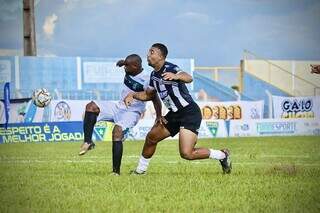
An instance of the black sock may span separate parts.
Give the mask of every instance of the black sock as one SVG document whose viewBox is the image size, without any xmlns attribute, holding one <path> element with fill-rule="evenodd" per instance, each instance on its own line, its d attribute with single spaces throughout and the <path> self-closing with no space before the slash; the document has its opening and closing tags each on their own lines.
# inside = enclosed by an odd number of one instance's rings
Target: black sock
<svg viewBox="0 0 320 213">
<path fill-rule="evenodd" d="M 97 120 L 98 113 L 92 112 L 90 112 L 86 111 L 85 114 L 83 124 L 84 138 L 84 142 L 91 143 L 92 143 L 92 137 L 94 126 Z"/>
<path fill-rule="evenodd" d="M 120 170 L 121 162 L 123 151 L 123 145 L 122 141 L 113 141 L 112 144 L 112 152 L 113 168 L 113 172 L 120 174 Z"/>
</svg>

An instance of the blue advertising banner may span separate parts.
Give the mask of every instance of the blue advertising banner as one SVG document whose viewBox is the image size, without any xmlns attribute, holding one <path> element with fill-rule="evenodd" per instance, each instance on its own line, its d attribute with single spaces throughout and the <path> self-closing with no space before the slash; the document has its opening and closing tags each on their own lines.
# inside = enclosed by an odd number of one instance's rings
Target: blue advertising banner
<svg viewBox="0 0 320 213">
<path fill-rule="evenodd" d="M 8 124 L 7 130 L 4 124 L 0 124 L 0 143 L 18 143 L 41 142 L 68 142 L 83 141 L 84 137 L 83 130 L 83 121 L 74 121 L 70 122 L 54 122 L 32 123 L 22 123 Z M 113 124 L 109 122 L 98 122 L 95 126 L 92 138 L 95 141 L 111 141 L 112 135 Z"/>
<path fill-rule="evenodd" d="M 26 123 L 8 124 L 7 130 L 6 128 L 5 130 L 4 125 L 0 125 L 0 143 L 15 143 L 38 142 L 54 142 L 79 141 L 83 140 L 83 122 L 47 122 L 45 123 Z"/>
</svg>

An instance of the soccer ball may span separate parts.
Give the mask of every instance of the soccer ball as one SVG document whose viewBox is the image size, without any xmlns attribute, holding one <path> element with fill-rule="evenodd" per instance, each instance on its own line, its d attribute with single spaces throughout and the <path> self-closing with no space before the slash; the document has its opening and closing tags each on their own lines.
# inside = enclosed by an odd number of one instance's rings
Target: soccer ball
<svg viewBox="0 0 320 213">
<path fill-rule="evenodd" d="M 38 107 L 43 108 L 49 105 L 52 98 L 50 93 L 49 93 L 47 89 L 43 88 L 39 89 L 37 89 L 33 91 L 32 98 L 34 104 Z"/>
</svg>

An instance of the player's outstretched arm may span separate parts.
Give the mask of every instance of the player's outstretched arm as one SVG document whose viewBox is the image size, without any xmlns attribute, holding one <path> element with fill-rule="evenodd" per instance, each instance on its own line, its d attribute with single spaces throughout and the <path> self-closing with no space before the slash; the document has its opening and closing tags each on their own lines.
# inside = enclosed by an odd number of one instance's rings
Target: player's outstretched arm
<svg viewBox="0 0 320 213">
<path fill-rule="evenodd" d="M 139 92 L 130 93 L 126 96 L 124 100 L 125 104 L 127 107 L 130 106 L 134 99 L 136 99 L 142 101 L 148 101 L 153 99 L 156 93 L 155 90 L 153 90 L 149 88 L 147 88 L 147 90 Z"/>
<path fill-rule="evenodd" d="M 121 67 L 127 64 L 125 60 L 121 59 L 122 60 L 120 60 L 115 64 L 119 67 Z"/>
<path fill-rule="evenodd" d="M 179 80 L 185 83 L 191 83 L 193 80 L 192 76 L 185 72 L 181 71 L 177 73 L 166 72 L 162 74 L 164 80 Z"/>
<path fill-rule="evenodd" d="M 155 97 L 156 93 L 156 91 L 155 90 L 148 87 L 145 91 L 133 93 L 133 98 L 141 101 L 147 101 L 151 100 Z"/>
</svg>

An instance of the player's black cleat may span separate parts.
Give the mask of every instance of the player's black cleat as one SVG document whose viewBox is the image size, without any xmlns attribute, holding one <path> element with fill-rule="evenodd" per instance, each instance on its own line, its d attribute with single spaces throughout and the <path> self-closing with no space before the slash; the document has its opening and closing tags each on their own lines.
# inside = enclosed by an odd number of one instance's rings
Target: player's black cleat
<svg viewBox="0 0 320 213">
<path fill-rule="evenodd" d="M 89 143 L 86 142 L 82 144 L 80 150 L 79 154 L 80 156 L 83 155 L 90 150 L 95 148 L 95 144 L 93 142 Z"/>
<path fill-rule="evenodd" d="M 130 175 L 146 175 L 146 171 L 138 172 L 135 170 L 131 170 L 130 173 Z"/>
<path fill-rule="evenodd" d="M 222 167 L 223 173 L 226 174 L 230 174 L 232 169 L 232 164 L 230 156 L 230 151 L 227 149 L 222 149 L 224 150 L 220 150 L 225 153 L 226 157 L 224 159 L 220 160 L 219 160 Z"/>
</svg>

